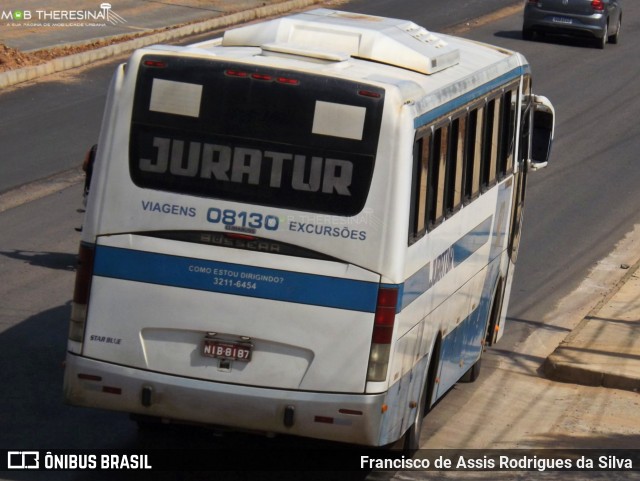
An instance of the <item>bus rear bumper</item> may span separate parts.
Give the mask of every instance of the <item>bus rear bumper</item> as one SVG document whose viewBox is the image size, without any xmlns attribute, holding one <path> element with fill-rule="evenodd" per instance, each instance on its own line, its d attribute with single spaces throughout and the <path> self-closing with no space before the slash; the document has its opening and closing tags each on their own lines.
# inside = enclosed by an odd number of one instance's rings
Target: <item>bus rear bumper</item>
<svg viewBox="0 0 640 481">
<path fill-rule="evenodd" d="M 64 380 L 64 394 L 66 402 L 73 405 L 99 408 L 155 417 L 176 422 L 195 423 L 268 433 L 278 433 L 365 445 L 379 445 L 382 410 L 385 394 L 344 394 L 281 390 L 221 383 L 180 377 L 142 370 L 91 359 L 67 353 Z"/>
</svg>

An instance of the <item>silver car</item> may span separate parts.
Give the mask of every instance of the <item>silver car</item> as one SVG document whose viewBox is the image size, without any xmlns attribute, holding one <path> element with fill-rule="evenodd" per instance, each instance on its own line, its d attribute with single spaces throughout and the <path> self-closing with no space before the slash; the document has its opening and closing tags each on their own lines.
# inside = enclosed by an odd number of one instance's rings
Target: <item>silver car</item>
<svg viewBox="0 0 640 481">
<path fill-rule="evenodd" d="M 599 48 L 604 48 L 607 42 L 618 43 L 620 33 L 622 16 L 621 0 L 525 0 L 524 19 L 522 33 L 524 39 L 531 40 L 536 32 L 542 34 L 549 33 L 567 35 L 576 35 L 594 39 Z"/>
</svg>

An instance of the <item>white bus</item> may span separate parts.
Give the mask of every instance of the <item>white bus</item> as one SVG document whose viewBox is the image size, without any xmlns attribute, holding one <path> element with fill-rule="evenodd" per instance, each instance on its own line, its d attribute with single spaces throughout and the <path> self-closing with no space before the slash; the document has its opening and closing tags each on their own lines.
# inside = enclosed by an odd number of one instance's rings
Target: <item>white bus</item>
<svg viewBox="0 0 640 481">
<path fill-rule="evenodd" d="M 545 98 L 532 95 L 530 67 L 523 55 L 471 41 L 432 33 L 408 21 L 321 9 L 227 31 L 224 37 L 186 47 L 156 46 L 139 50 L 115 72 L 107 100 L 81 240 L 63 387 L 68 403 L 133 413 L 140 419 L 196 423 L 269 433 L 280 433 L 373 446 L 388 445 L 404 438 L 408 448 L 417 448 L 423 415 L 458 381 L 476 378 L 484 345 L 494 343 L 502 332 L 516 253 L 527 171 L 546 165 L 554 124 L 554 109 Z"/>
</svg>

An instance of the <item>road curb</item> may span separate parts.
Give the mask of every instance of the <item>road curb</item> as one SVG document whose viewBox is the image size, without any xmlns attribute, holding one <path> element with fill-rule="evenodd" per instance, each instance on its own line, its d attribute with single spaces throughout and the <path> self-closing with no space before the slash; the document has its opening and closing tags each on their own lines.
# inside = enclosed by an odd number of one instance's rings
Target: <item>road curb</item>
<svg viewBox="0 0 640 481">
<path fill-rule="evenodd" d="M 284 2 L 257 8 L 219 17 L 204 21 L 170 29 L 131 40 L 67 56 L 57 58 L 38 65 L 8 71 L 0 73 L 0 89 L 59 72 L 89 64 L 93 62 L 125 53 L 150 45 L 163 43 L 190 35 L 228 27 L 237 24 L 268 17 L 283 14 L 292 10 L 305 8 L 321 2 L 321 0 L 289 0 Z"/>
<path fill-rule="evenodd" d="M 551 355 L 548 356 L 543 365 L 543 371 L 546 377 L 551 380 L 591 386 L 600 386 L 610 388 L 640 392 L 640 378 L 622 373 L 614 373 L 603 364 L 580 362 L 579 355 L 574 352 L 573 344 L 588 327 L 590 322 L 595 321 L 599 318 L 599 314 L 607 303 L 612 300 L 632 277 L 637 276 L 640 268 L 640 260 L 638 260 L 628 271 L 605 298 L 572 330 Z"/>
<path fill-rule="evenodd" d="M 80 166 L 73 168 L 37 181 L 31 182 L 22 186 L 14 188 L 0 194 L 0 213 L 4 212 L 24 204 L 56 193 L 84 181 L 84 173 Z"/>
<path fill-rule="evenodd" d="M 453 35 L 460 35 L 474 28 L 485 25 L 498 19 L 518 13 L 522 11 L 523 7 L 521 2 L 518 1 L 511 5 L 500 9 L 492 13 L 484 15 L 473 20 L 460 23 L 452 26 L 446 29 L 448 34 Z"/>
</svg>

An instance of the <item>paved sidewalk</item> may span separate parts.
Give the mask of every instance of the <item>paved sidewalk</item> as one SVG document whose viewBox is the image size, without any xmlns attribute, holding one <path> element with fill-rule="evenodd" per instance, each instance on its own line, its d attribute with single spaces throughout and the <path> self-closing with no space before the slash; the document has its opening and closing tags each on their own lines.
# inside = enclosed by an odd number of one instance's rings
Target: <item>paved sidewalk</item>
<svg viewBox="0 0 640 481">
<path fill-rule="evenodd" d="M 578 325 L 546 360 L 544 367 L 545 374 L 551 379 L 579 384 L 614 388 L 640 392 L 640 261 L 634 266 L 630 267 L 629 271 L 618 285 L 614 293 L 599 306 Z"/>
</svg>

